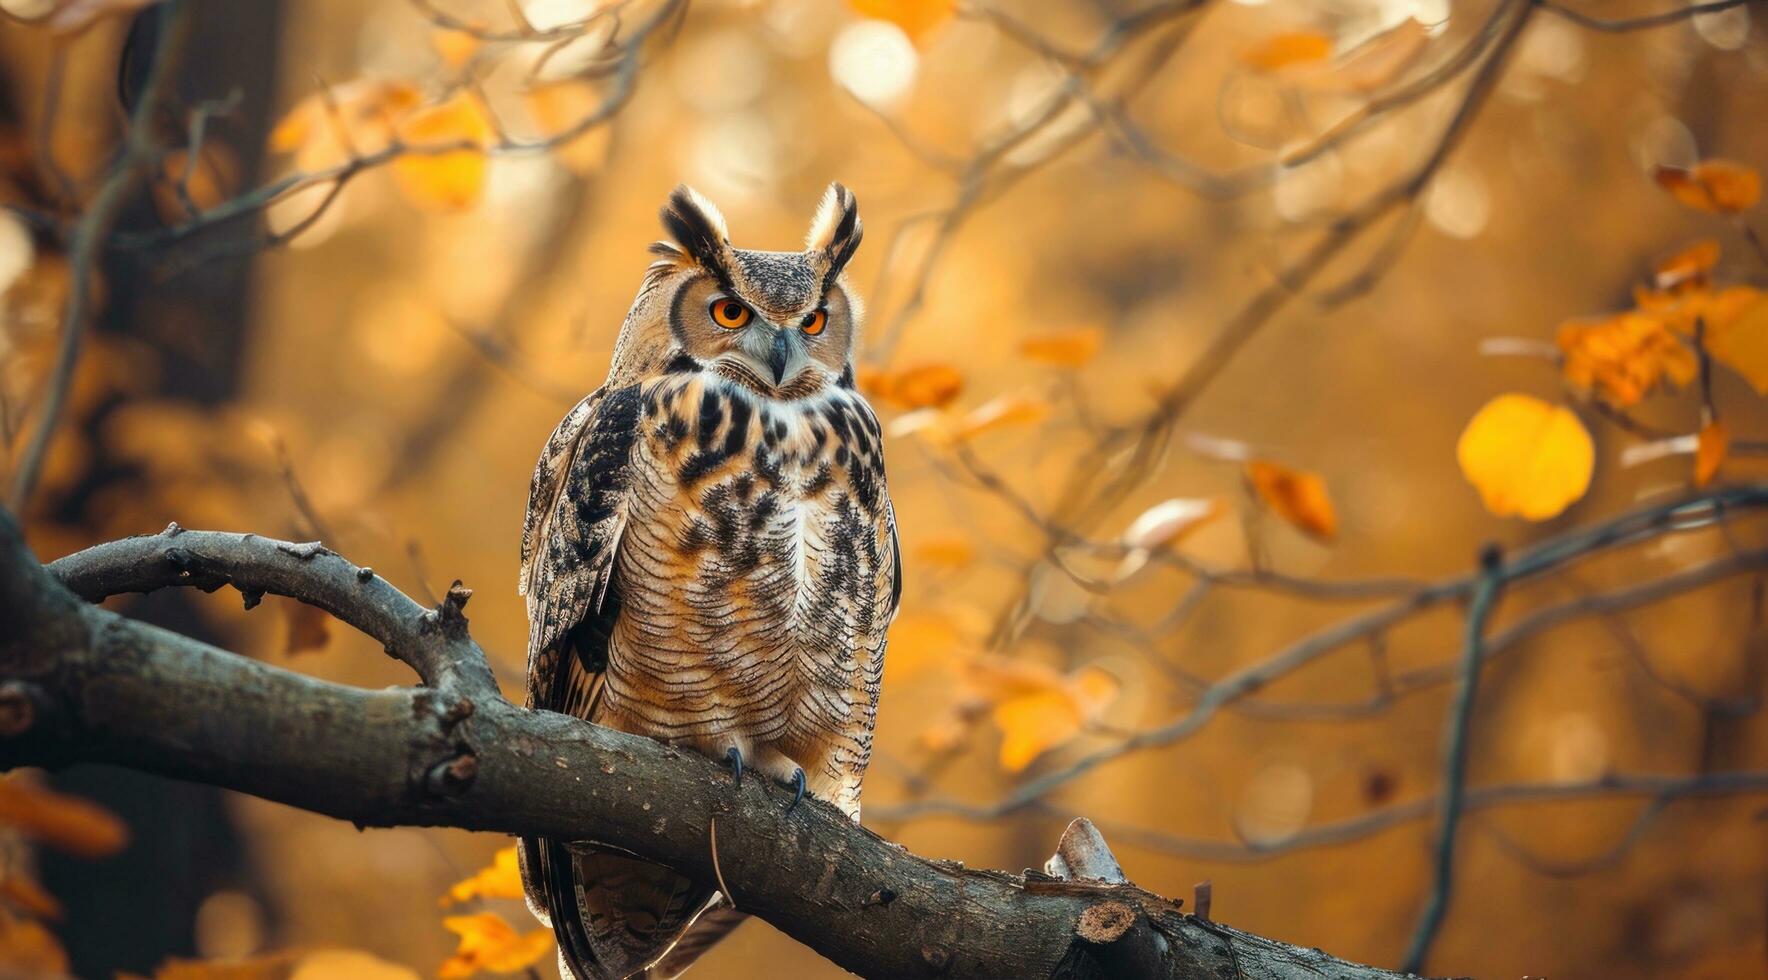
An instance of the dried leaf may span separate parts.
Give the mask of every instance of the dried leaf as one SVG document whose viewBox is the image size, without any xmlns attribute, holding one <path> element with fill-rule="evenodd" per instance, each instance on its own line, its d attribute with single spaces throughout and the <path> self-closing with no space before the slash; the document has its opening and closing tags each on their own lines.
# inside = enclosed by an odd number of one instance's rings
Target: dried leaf
<svg viewBox="0 0 1768 980">
<path fill-rule="evenodd" d="M 1019 348 L 1021 355 L 1031 360 L 1062 367 L 1081 367 L 1093 360 L 1102 346 L 1105 334 L 1099 327 L 1085 327 L 1033 337 L 1022 341 Z"/>
<path fill-rule="evenodd" d="M 1761 197 L 1761 179 L 1759 173 L 1748 165 L 1727 160 L 1715 159 L 1700 162 L 1689 170 L 1659 166 L 1654 175 L 1657 183 L 1685 206 L 1708 213 L 1735 214 L 1753 207 Z"/>
<path fill-rule="evenodd" d="M 459 948 L 439 969 L 438 975 L 445 980 L 470 977 L 481 971 L 497 973 L 515 973 L 538 962 L 554 947 L 551 930 L 540 929 L 521 934 L 501 916 L 495 913 L 485 912 L 472 915 L 445 917 L 442 925 L 460 937 Z"/>
<path fill-rule="evenodd" d="M 1293 66 L 1325 60 L 1332 55 L 1333 40 L 1322 33 L 1311 31 L 1280 33 L 1256 43 L 1241 52 L 1240 59 L 1244 65 L 1260 72 L 1276 72 Z"/>
<path fill-rule="evenodd" d="M 966 441 L 986 433 L 1013 426 L 1034 424 L 1044 419 L 1049 413 L 1049 405 L 1044 401 L 1026 396 L 1002 395 L 977 407 L 957 421 L 950 434 L 955 441 Z"/>
<path fill-rule="evenodd" d="M 68 976 L 69 962 L 66 952 L 53 934 L 37 920 L 0 915 L 0 975 L 11 977 L 38 977 L 59 978 Z"/>
<path fill-rule="evenodd" d="M 999 762 L 1003 768 L 1012 772 L 1022 771 L 1040 755 L 1071 740 L 1082 732 L 1087 724 L 1097 721 L 1118 694 L 1121 685 L 1114 677 L 1097 668 L 1083 667 L 1072 675 L 1064 676 L 1049 672 L 1049 676 L 1027 685 L 1024 681 L 1034 675 L 1022 674 L 1016 679 L 1024 689 L 996 702 L 989 716 L 1003 733 Z"/>
<path fill-rule="evenodd" d="M 1479 491 L 1487 510 L 1498 516 L 1518 515 L 1530 520 L 1545 520 L 1557 515 L 1587 492 L 1594 468 L 1594 446 L 1588 433 L 1572 411 L 1531 396 L 1512 393 L 1493 398 L 1474 415 L 1457 443 L 1457 458 L 1463 474 Z"/>
<path fill-rule="evenodd" d="M 129 836 L 127 826 L 112 813 L 85 799 L 51 790 L 15 776 L 0 779 L 0 822 L 41 843 L 80 857 L 95 858 L 113 854 L 125 847 Z"/>
<path fill-rule="evenodd" d="M 60 902 L 36 881 L 22 872 L 15 870 L 6 874 L 5 878 L 0 880 L 0 899 L 14 909 L 39 919 L 58 920 L 64 915 Z"/>
<path fill-rule="evenodd" d="M 861 16 L 889 21 L 897 25 L 912 39 L 918 39 L 951 18 L 957 9 L 956 0 L 848 0 L 849 6 Z"/>
<path fill-rule="evenodd" d="M 1337 528 L 1336 512 L 1323 478 L 1314 473 L 1263 460 L 1250 460 L 1245 467 L 1245 475 L 1259 500 L 1286 521 L 1301 530 L 1322 540 L 1331 540 L 1336 536 Z"/>
<path fill-rule="evenodd" d="M 486 110 L 475 95 L 464 90 L 443 103 L 420 109 L 405 118 L 397 128 L 402 139 L 414 148 L 394 161 L 393 170 L 402 190 L 413 203 L 441 210 L 464 210 L 476 204 L 484 192 L 488 163 L 483 147 L 489 144 L 494 133 Z M 462 148 L 435 152 L 419 149 L 458 145 Z"/>
<path fill-rule="evenodd" d="M 1568 383 L 1582 391 L 1593 391 L 1616 407 L 1630 407 L 1662 384 L 1686 385 L 1699 373 L 1697 356 L 1670 331 L 1664 318 L 1635 312 L 1628 312 L 1596 321 L 1569 321 L 1561 326 L 1556 341 L 1563 354 L 1563 374 Z"/>
<path fill-rule="evenodd" d="M 1705 337 L 1705 347 L 1714 360 L 1730 368 L 1746 379 L 1759 395 L 1768 395 L 1768 296 L 1739 297 L 1748 301 L 1741 310 L 1729 316 L 1718 315 L 1707 318 L 1708 331 Z"/>
<path fill-rule="evenodd" d="M 861 389 L 874 398 L 906 410 L 943 407 L 951 403 L 964 389 L 963 375 L 953 366 L 941 363 L 926 363 L 892 371 L 877 369 L 861 369 L 857 379 Z"/>
<path fill-rule="evenodd" d="M 1694 483 L 1697 488 L 1707 486 L 1713 479 L 1728 455 L 1730 440 L 1728 429 L 1723 422 L 1715 419 L 1704 426 L 1699 432 L 1694 465 Z"/>
<path fill-rule="evenodd" d="M 1654 284 L 1658 290 L 1667 290 L 1692 282 L 1704 280 L 1717 264 L 1721 254 L 1719 242 L 1707 238 L 1656 264 L 1654 272 Z"/>
<path fill-rule="evenodd" d="M 110 15 L 130 13 L 156 3 L 161 0 L 58 0 L 46 21 L 47 26 L 55 32 L 67 34 L 82 31 L 99 18 Z"/>
<path fill-rule="evenodd" d="M 290 656 L 323 650 L 330 640 L 330 616 L 323 609 L 289 598 L 282 603 L 287 620 L 288 628 L 284 654 Z"/>
<path fill-rule="evenodd" d="M 493 863 L 472 876 L 453 885 L 440 902 L 444 907 L 476 899 L 522 898 L 523 888 L 520 878 L 516 847 L 512 845 L 496 852 Z"/>
</svg>

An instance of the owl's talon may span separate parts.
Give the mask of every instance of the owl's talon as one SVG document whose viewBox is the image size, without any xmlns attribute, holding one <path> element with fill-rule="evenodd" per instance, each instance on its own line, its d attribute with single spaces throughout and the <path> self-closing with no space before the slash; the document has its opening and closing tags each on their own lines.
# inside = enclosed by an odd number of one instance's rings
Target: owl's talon
<svg viewBox="0 0 1768 980">
<path fill-rule="evenodd" d="M 795 792 L 794 798 L 785 811 L 788 815 L 798 806 L 805 796 L 806 790 L 806 776 L 803 768 L 795 768 L 793 773 L 792 782 Z"/>
<path fill-rule="evenodd" d="M 737 747 L 733 746 L 727 750 L 726 758 L 732 770 L 734 785 L 740 788 L 744 767 L 742 754 Z"/>
</svg>

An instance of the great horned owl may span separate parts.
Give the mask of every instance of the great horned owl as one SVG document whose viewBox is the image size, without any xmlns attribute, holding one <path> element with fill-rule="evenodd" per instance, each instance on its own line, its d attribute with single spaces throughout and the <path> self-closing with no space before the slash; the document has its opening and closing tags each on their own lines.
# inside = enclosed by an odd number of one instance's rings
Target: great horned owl
<svg viewBox="0 0 1768 980">
<path fill-rule="evenodd" d="M 886 632 L 900 595 L 900 553 L 883 468 L 880 423 L 854 384 L 853 354 L 862 308 L 843 273 L 862 236 L 856 200 L 837 183 L 826 192 L 800 253 L 734 249 L 719 211 L 689 188 L 678 188 L 661 212 L 666 231 L 621 330 L 606 383 L 571 409 L 547 442 L 534 474 L 523 535 L 521 583 L 530 621 L 528 703 L 688 747 L 778 780 L 836 804 L 857 820 L 878 703 Z M 708 883 L 582 842 L 524 838 L 520 852 L 529 907 L 557 933 L 562 974 L 579 980 L 674 975 L 742 920 Z"/>
</svg>

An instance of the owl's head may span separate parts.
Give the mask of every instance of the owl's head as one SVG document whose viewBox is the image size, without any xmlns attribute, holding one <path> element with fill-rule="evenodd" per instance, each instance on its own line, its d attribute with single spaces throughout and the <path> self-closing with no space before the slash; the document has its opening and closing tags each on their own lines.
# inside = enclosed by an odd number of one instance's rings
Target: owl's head
<svg viewBox="0 0 1768 980">
<path fill-rule="evenodd" d="M 660 213 L 669 238 L 651 246 L 658 259 L 651 267 L 625 325 L 615 355 L 612 380 L 629 380 L 684 355 L 737 383 L 776 399 L 804 397 L 838 381 L 849 369 L 863 307 L 843 273 L 860 242 L 862 231 L 854 195 L 839 183 L 830 185 L 813 217 L 803 251 L 775 252 L 733 248 L 724 219 L 715 206 L 689 187 L 677 187 Z"/>
</svg>

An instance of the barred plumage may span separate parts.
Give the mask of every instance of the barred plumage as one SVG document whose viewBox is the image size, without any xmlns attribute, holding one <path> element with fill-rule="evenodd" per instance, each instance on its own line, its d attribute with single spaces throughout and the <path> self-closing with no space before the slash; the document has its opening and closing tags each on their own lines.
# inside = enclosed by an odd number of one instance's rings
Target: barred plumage
<svg viewBox="0 0 1768 980">
<path fill-rule="evenodd" d="M 721 760 L 734 749 L 743 764 L 830 801 L 857 819 L 879 696 L 886 632 L 900 592 L 900 565 L 877 418 L 854 386 L 851 360 L 860 309 L 842 274 L 862 234 L 853 195 L 833 184 L 819 209 L 804 253 L 735 250 L 715 209 L 693 192 L 679 188 L 662 212 L 671 241 L 662 242 L 622 330 L 607 383 L 571 410 L 548 441 L 535 471 L 523 536 L 521 590 L 528 598 L 530 629 L 529 703 L 690 747 Z M 717 906 L 712 885 L 585 843 L 524 839 L 521 853 L 530 906 L 558 934 L 562 971 L 583 980 L 678 972 L 742 919 L 738 912 Z"/>
</svg>

